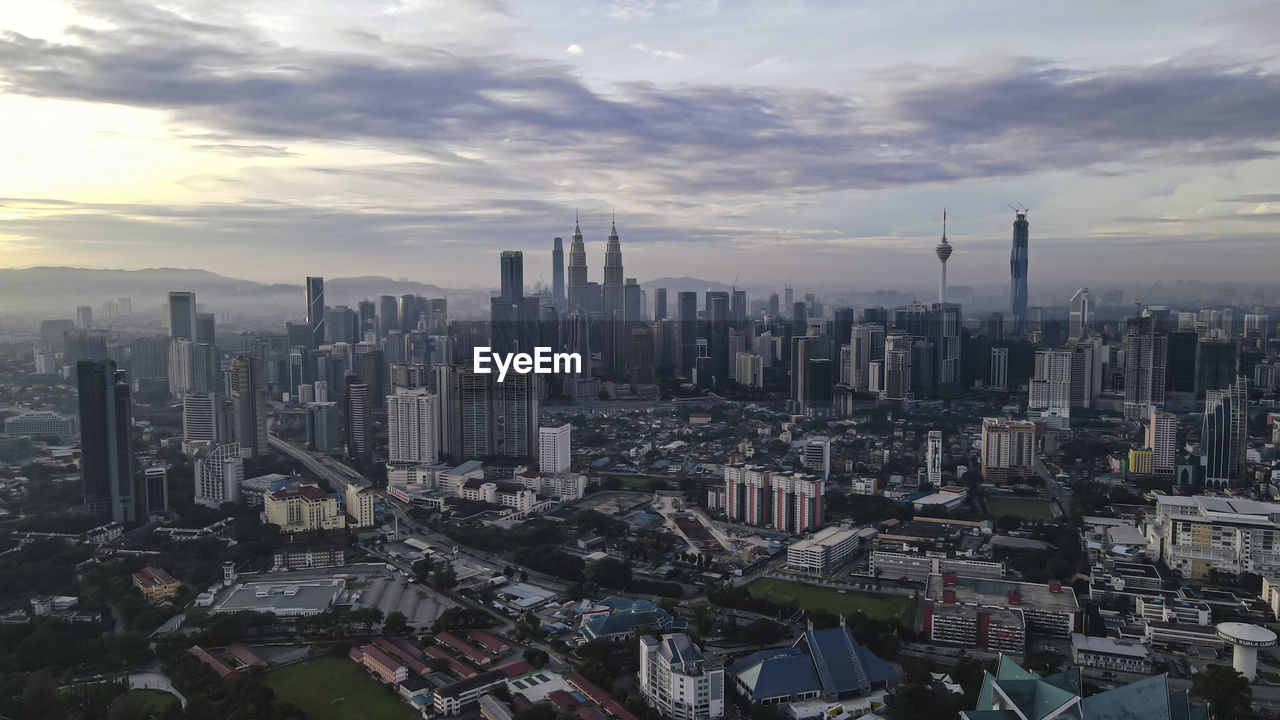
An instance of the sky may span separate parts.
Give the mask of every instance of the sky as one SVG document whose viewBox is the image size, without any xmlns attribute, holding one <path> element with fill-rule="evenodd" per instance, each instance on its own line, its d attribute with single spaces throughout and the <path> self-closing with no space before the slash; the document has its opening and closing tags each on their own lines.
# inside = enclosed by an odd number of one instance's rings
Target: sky
<svg viewBox="0 0 1280 720">
<path fill-rule="evenodd" d="M 943 207 L 947 208 L 951 284 L 1007 285 L 1013 203 L 1031 208 L 1030 283 L 1096 286 L 1182 278 L 1216 282 L 1275 283 L 1280 259 L 1280 6 L 1273 2 L 876 2 L 852 0 L 348 0 L 50 1 L 0 4 L 0 267 L 63 265 L 112 268 L 193 267 L 251 280 L 298 282 L 303 275 L 382 275 L 453 287 L 497 285 L 499 250 L 525 250 L 527 283 L 549 282 L 552 237 L 568 238 L 579 212 L 593 280 L 599 280 L 610 217 L 616 216 L 628 277 L 691 276 L 746 284 L 865 290 L 936 284 Z"/>
</svg>

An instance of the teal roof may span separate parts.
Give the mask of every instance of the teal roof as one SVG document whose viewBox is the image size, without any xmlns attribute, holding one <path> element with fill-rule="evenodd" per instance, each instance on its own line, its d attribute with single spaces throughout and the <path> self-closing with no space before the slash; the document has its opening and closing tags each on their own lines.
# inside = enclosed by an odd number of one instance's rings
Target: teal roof
<svg viewBox="0 0 1280 720">
<path fill-rule="evenodd" d="M 1058 717 L 1073 717 L 1082 720 L 1209 720 L 1207 707 L 1190 705 L 1186 691 L 1169 692 L 1165 675 L 1154 676 L 1081 699 L 1081 678 L 1079 668 L 1073 668 L 1044 678 L 1019 666 L 1002 655 L 996 675 L 985 673 L 976 708 L 962 713 L 963 720 L 1043 720 L 1065 708 L 1066 712 Z"/>
</svg>

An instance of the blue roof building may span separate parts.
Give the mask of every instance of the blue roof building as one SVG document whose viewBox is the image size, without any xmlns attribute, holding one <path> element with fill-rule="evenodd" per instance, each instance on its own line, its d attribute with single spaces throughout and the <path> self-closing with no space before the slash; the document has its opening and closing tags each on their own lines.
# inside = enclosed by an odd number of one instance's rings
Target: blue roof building
<svg viewBox="0 0 1280 720">
<path fill-rule="evenodd" d="M 613 639 L 625 639 L 633 636 L 638 628 L 645 627 L 651 628 L 656 632 L 667 632 L 685 629 L 687 624 L 675 618 L 651 601 L 643 600 L 634 600 L 610 595 L 596 604 L 604 608 L 584 615 L 577 638 L 581 644 L 602 638 Z"/>
<path fill-rule="evenodd" d="M 975 710 L 961 712 L 962 720 L 1047 720 L 1051 718 L 1069 718 L 1073 720 L 1210 720 L 1207 706 L 1190 705 L 1187 691 L 1169 691 L 1165 674 L 1154 676 L 1123 686 L 1082 698 L 1080 669 L 1076 667 L 1047 677 L 1026 670 L 1002 655 L 995 677 L 986 672 Z"/>
<path fill-rule="evenodd" d="M 856 641 L 846 626 L 807 631 L 789 648 L 767 650 L 749 655 L 730 666 L 728 672 L 738 690 L 752 702 L 767 704 L 790 703 L 815 699 L 831 701 L 865 694 L 873 689 L 882 688 L 898 679 L 896 673 L 871 651 Z"/>
</svg>

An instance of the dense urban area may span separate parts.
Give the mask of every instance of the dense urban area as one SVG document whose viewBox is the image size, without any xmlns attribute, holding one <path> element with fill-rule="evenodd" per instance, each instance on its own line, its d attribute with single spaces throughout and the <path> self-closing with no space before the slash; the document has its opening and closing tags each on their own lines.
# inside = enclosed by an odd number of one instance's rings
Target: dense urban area
<svg viewBox="0 0 1280 720">
<path fill-rule="evenodd" d="M 1274 717 L 1280 709 L 1280 658 L 1275 651 L 1280 595 L 1280 426 L 1276 289 L 1187 284 L 1157 306 L 1120 289 L 1028 294 L 1028 214 L 1018 210 L 1013 225 L 1010 289 L 1002 294 L 946 285 L 946 232 L 934 252 L 942 268 L 936 303 L 890 292 L 822 295 L 785 287 L 760 292 L 685 278 L 662 285 L 625 277 L 616 225 L 604 245 L 603 282 L 590 281 L 582 230 L 554 240 L 550 285 L 525 283 L 522 251 L 500 253 L 500 290 L 468 303 L 311 277 L 283 293 L 293 304 L 245 311 L 173 286 L 0 319 L 0 716 L 26 720 L 176 718 L 591 720 L 845 720 Z M 584 359 L 579 372 L 486 374 L 472 364 L 478 347 L 514 354 L 542 347 Z"/>
</svg>

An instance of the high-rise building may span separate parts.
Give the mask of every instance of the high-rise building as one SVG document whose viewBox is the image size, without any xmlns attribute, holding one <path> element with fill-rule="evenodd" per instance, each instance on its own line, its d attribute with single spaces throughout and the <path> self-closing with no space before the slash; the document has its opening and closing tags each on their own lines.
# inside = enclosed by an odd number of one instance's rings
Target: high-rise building
<svg viewBox="0 0 1280 720">
<path fill-rule="evenodd" d="M 1164 324 L 1148 309 L 1144 309 L 1138 317 L 1130 320 L 1126 341 L 1125 388 L 1124 411 L 1126 419 L 1140 419 L 1149 415 L 1151 407 L 1163 407 L 1165 400 L 1165 391 L 1168 336 Z"/>
<path fill-rule="evenodd" d="M 914 336 L 902 334 L 894 334 L 885 336 L 885 347 L 883 363 L 883 378 L 880 395 L 883 399 L 898 401 L 912 399 L 914 395 L 913 390 L 913 356 Z"/>
<path fill-rule="evenodd" d="M 206 343 L 212 345 L 216 345 L 216 317 L 214 313 L 196 313 L 195 335 L 194 340 L 199 343 Z"/>
<path fill-rule="evenodd" d="M 218 347 L 205 343 L 196 343 L 186 338 L 178 338 L 169 343 L 168 383 L 171 396 L 181 399 L 188 393 L 216 393 L 222 390 L 223 385 L 220 355 Z"/>
<path fill-rule="evenodd" d="M 611 227 L 607 240 L 604 262 L 603 291 L 603 308 L 605 325 L 604 364 L 612 372 L 619 373 L 624 370 L 625 349 L 626 343 L 622 334 L 626 318 L 625 295 L 625 282 L 621 246 L 615 223 Z"/>
<path fill-rule="evenodd" d="M 983 476 L 987 481 L 1001 483 L 1011 480 L 1032 477 L 1035 473 L 1036 452 L 1035 443 L 1035 426 L 1032 422 L 1007 420 L 1000 418 L 984 418 L 982 422 L 982 433 L 981 464 Z"/>
<path fill-rule="evenodd" d="M 234 435 L 239 450 L 245 458 L 269 456 L 266 417 L 266 398 L 260 362 L 256 357 L 239 355 L 231 360 L 231 393 Z"/>
<path fill-rule="evenodd" d="M 747 316 L 747 297 L 745 291 L 735 289 L 731 291 L 730 300 L 730 322 L 735 329 L 741 329 L 745 324 Z"/>
<path fill-rule="evenodd" d="M 1008 388 L 1008 369 L 1009 347 L 996 347 L 991 349 L 990 371 L 988 382 L 989 388 L 1003 390 Z"/>
<path fill-rule="evenodd" d="M 401 330 L 396 297 L 388 295 L 381 295 L 378 300 L 377 308 L 378 338 L 386 338 L 391 330 Z"/>
<path fill-rule="evenodd" d="M 89 330 L 93 329 L 93 315 L 91 306 L 77 306 L 76 311 L 76 317 L 75 324 L 77 329 L 82 330 Z"/>
<path fill-rule="evenodd" d="M 562 238 L 556 237 L 553 242 L 552 259 L 552 275 L 553 281 L 552 300 L 560 314 L 566 312 L 565 263 L 564 251 Z"/>
<path fill-rule="evenodd" d="M 928 433 L 926 443 L 926 479 L 935 489 L 942 486 L 942 466 L 943 444 L 942 431 L 934 430 Z"/>
<path fill-rule="evenodd" d="M 110 518 L 122 524 L 135 520 L 133 461 L 131 436 L 132 416 L 130 387 L 125 372 L 117 369 L 114 361 L 103 361 L 81 361 L 77 363 L 79 417 L 82 449 L 81 468 L 86 508 L 91 515 Z"/>
<path fill-rule="evenodd" d="M 438 450 L 436 446 L 437 429 L 435 425 L 439 412 L 436 406 L 439 397 L 427 392 L 425 388 L 409 389 L 398 386 L 393 394 L 386 397 L 388 420 L 388 464 L 435 464 L 438 460 Z"/>
<path fill-rule="evenodd" d="M 793 534 L 799 534 L 820 526 L 824 521 L 823 495 L 825 481 L 812 475 L 788 472 L 773 472 L 760 466 L 731 464 L 723 467 L 725 486 L 726 513 L 730 519 L 758 526 L 765 526 Z"/>
<path fill-rule="evenodd" d="M 227 435 L 222 407 L 223 403 L 219 395 L 208 392 L 193 392 L 183 395 L 183 447 L 189 449 L 202 445 L 212 445 L 225 441 Z"/>
<path fill-rule="evenodd" d="M 1027 280 L 1028 268 L 1028 256 L 1029 224 L 1026 211 L 1017 211 L 1013 227 L 1012 247 L 1010 261 L 1011 331 L 1017 333 L 1026 332 L 1028 294 Z"/>
<path fill-rule="evenodd" d="M 1091 296 L 1088 288 L 1078 288 L 1070 300 L 1069 339 L 1073 342 L 1086 339 L 1091 335 L 1091 321 L 1092 305 Z"/>
<path fill-rule="evenodd" d="M 789 399 L 792 412 L 802 414 L 806 412 L 809 406 L 809 384 L 808 379 L 809 361 L 816 352 L 818 338 L 813 336 L 793 336 L 790 357 L 790 390 Z"/>
<path fill-rule="evenodd" d="M 1212 340 L 1205 338 L 1197 342 L 1195 352 L 1195 392 L 1197 397 L 1203 397 L 1208 390 L 1226 390 L 1237 378 L 1237 345 L 1231 341 Z"/>
<path fill-rule="evenodd" d="M 143 474 L 144 496 L 144 507 L 148 517 L 155 517 L 169 513 L 169 494 L 167 470 L 164 464 L 156 464 L 145 469 Z"/>
<path fill-rule="evenodd" d="M 656 288 L 654 291 L 654 307 L 653 318 L 655 322 L 660 322 L 668 318 L 667 311 L 667 288 Z"/>
<path fill-rule="evenodd" d="M 934 394 L 948 396 L 960 391 L 962 374 L 961 355 L 961 306 L 954 303 L 936 303 L 930 309 L 928 315 L 927 339 L 932 345 L 935 352 L 931 382 Z"/>
<path fill-rule="evenodd" d="M 309 277 L 306 280 L 307 325 L 310 329 L 310 349 L 316 349 L 325 343 L 326 335 L 326 322 L 324 288 L 324 279 L 320 277 Z"/>
<path fill-rule="evenodd" d="M 500 260 L 500 298 L 507 301 L 515 301 L 524 298 L 523 285 L 523 251 L 501 251 Z"/>
<path fill-rule="evenodd" d="M 557 427 L 539 427 L 539 471 L 550 473 L 561 473 L 568 472 L 571 467 L 571 424 L 566 423 Z"/>
<path fill-rule="evenodd" d="M 197 314 L 195 294 L 191 292 L 175 292 L 168 293 L 168 322 L 171 339 L 186 338 L 194 341 L 196 337 L 196 318 Z"/>
<path fill-rule="evenodd" d="M 575 212 L 575 223 L 570 244 L 568 260 L 568 280 L 567 311 L 572 312 L 586 313 L 590 310 L 588 295 L 588 273 L 585 248 L 577 217 Z"/>
<path fill-rule="evenodd" d="M 1152 473 L 1159 476 L 1171 476 L 1175 473 L 1176 461 L 1176 446 L 1177 418 L 1175 414 L 1153 409 L 1150 414 L 1146 429 L 1145 446 L 1152 451 Z"/>
<path fill-rule="evenodd" d="M 366 383 L 360 382 L 358 377 L 349 373 L 345 378 L 345 390 L 344 394 L 345 414 L 344 451 L 345 457 L 359 468 L 368 466 L 372 458 L 371 428 L 373 405 L 370 386 Z"/>
<path fill-rule="evenodd" d="M 666 634 L 658 638 L 644 634 L 640 639 L 639 680 L 642 691 L 649 704 L 665 717 L 674 720 L 708 720 L 721 717 L 725 710 L 724 669 L 721 665 L 708 660 L 686 634 Z"/>
<path fill-rule="evenodd" d="M 1248 383 L 1244 378 L 1240 378 L 1226 390 L 1211 390 L 1207 392 L 1201 439 L 1201 455 L 1205 470 L 1205 484 L 1222 487 L 1242 484 L 1245 480 L 1247 425 Z"/>
<path fill-rule="evenodd" d="M 697 317 L 697 292 L 682 291 L 677 294 L 677 359 L 679 372 L 683 377 L 690 378 L 696 365 L 697 355 L 698 324 Z"/>
<path fill-rule="evenodd" d="M 339 420 L 338 403 L 331 401 L 314 401 L 306 404 L 306 439 L 308 448 L 330 455 L 341 455 L 343 448 L 343 440 L 339 427 Z"/>
<path fill-rule="evenodd" d="M 419 298 L 411 294 L 406 294 L 398 297 L 398 310 L 397 315 L 400 325 L 400 329 L 402 333 L 408 333 L 418 328 L 418 324 L 422 313 L 418 302 Z"/>
<path fill-rule="evenodd" d="M 194 461 L 195 489 L 195 503 L 216 509 L 224 503 L 237 503 L 240 497 L 240 488 L 244 480 L 244 459 L 238 443 L 229 443 L 201 449 L 197 454 Z"/>
<path fill-rule="evenodd" d="M 946 233 L 946 210 L 944 210 L 942 235 L 940 243 L 935 248 L 935 253 L 941 264 L 941 270 L 939 290 L 939 303 L 944 305 L 947 301 L 947 262 L 953 252 L 953 247 L 949 244 Z"/>
<path fill-rule="evenodd" d="M 1060 350 L 1042 349 L 1036 352 L 1034 374 L 1029 383 L 1028 410 L 1034 416 L 1045 419 L 1049 427 L 1064 429 L 1070 427 L 1072 350 Z"/>
</svg>

